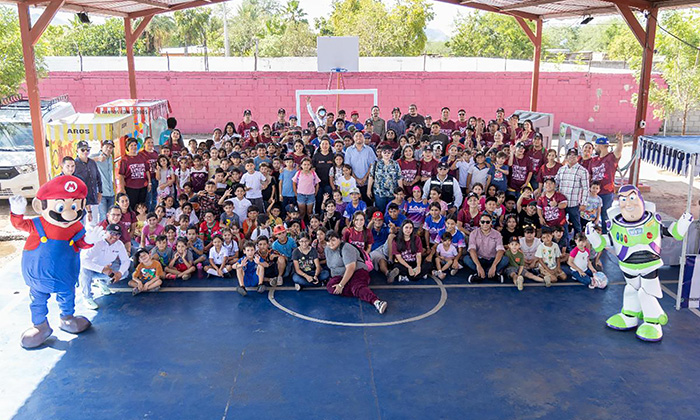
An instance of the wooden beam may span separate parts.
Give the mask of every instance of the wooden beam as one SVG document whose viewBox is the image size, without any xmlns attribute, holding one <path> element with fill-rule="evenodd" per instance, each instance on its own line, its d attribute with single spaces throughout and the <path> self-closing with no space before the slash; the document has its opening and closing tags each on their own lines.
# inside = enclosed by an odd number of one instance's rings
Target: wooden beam
<svg viewBox="0 0 700 420">
<path fill-rule="evenodd" d="M 40 186 L 48 181 L 48 166 L 46 156 L 46 146 L 44 136 L 44 131 L 38 84 L 38 77 L 36 69 L 35 54 L 32 31 L 31 19 L 28 5 L 18 3 L 18 14 L 23 53 L 23 58 L 25 73 L 26 91 L 30 107 L 31 126 Z"/>
<path fill-rule="evenodd" d="M 153 17 L 153 15 L 149 15 L 149 16 L 144 17 L 139 24 L 135 29 L 132 35 L 132 43 L 134 43 L 142 34 Z"/>
<path fill-rule="evenodd" d="M 135 40 L 132 29 L 131 18 L 125 16 L 124 20 L 126 44 L 126 53 L 128 72 L 130 91 L 130 99 L 138 99 L 137 91 L 135 69 L 134 54 L 133 47 Z"/>
<path fill-rule="evenodd" d="M 543 22 L 541 18 L 536 21 L 536 27 L 534 47 L 533 58 L 533 69 L 531 86 L 531 90 L 530 111 L 535 112 L 537 111 L 538 103 L 539 81 L 542 41 L 542 36 Z"/>
<path fill-rule="evenodd" d="M 196 0 L 191 2 L 182 3 L 170 6 L 166 9 L 162 9 L 158 8 L 148 9 L 128 14 L 129 17 L 133 18 L 137 18 L 146 16 L 181 10 L 224 2 L 229 0 Z"/>
<path fill-rule="evenodd" d="M 644 48 L 646 44 L 646 34 L 644 30 L 634 14 L 631 9 L 627 6 L 616 4 L 616 7 L 642 47 Z"/>
<path fill-rule="evenodd" d="M 605 2 L 612 3 L 615 5 L 622 5 L 632 7 L 641 10 L 645 10 L 649 9 L 653 6 L 652 2 L 644 0 L 599 0 Z"/>
<path fill-rule="evenodd" d="M 157 8 L 165 9 L 169 9 L 170 6 L 166 3 L 161 2 L 153 0 L 129 0 L 133 2 L 146 5 L 153 6 Z"/>
<path fill-rule="evenodd" d="M 524 31 L 532 43 L 535 44 L 537 43 L 537 39 L 535 34 L 524 19 L 520 17 L 516 16 L 515 17 L 515 18 L 518 23 Z"/>
<path fill-rule="evenodd" d="M 37 21 L 31 27 L 29 35 L 32 47 L 37 44 L 41 36 L 52 20 L 55 15 L 65 2 L 65 0 L 52 0 L 47 6 Z"/>
<path fill-rule="evenodd" d="M 508 11 L 538 6 L 546 4 L 557 3 L 564 0 L 530 0 L 526 1 L 523 1 L 516 3 L 509 4 L 499 8 L 503 11 Z"/>
</svg>

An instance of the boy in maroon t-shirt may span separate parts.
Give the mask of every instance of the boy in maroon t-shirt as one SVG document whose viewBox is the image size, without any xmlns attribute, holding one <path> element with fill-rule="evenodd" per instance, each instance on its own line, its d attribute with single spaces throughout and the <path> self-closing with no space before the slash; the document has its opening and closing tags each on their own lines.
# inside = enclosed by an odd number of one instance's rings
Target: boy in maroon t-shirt
<svg viewBox="0 0 700 420">
<path fill-rule="evenodd" d="M 511 148 L 511 155 L 509 161 L 509 165 L 511 168 L 508 184 L 509 189 L 513 191 L 519 191 L 525 185 L 529 184 L 531 180 L 533 172 L 532 171 L 532 166 L 530 158 L 525 155 L 526 148 L 522 142 L 518 142 L 513 150 Z"/>
<path fill-rule="evenodd" d="M 543 226 L 555 227 L 556 226 L 564 226 L 566 223 L 566 214 L 565 210 L 567 205 L 567 200 L 564 195 L 556 191 L 556 184 L 555 180 L 550 178 L 544 181 L 544 193 L 537 199 L 537 208 L 540 221 Z M 568 239 L 567 230 L 565 227 L 565 235 Z"/>
<path fill-rule="evenodd" d="M 437 176 L 437 168 L 439 161 L 433 158 L 433 151 L 429 146 L 423 150 L 422 159 L 420 163 L 420 172 L 421 178 L 423 182 L 427 181 L 433 176 Z"/>
</svg>

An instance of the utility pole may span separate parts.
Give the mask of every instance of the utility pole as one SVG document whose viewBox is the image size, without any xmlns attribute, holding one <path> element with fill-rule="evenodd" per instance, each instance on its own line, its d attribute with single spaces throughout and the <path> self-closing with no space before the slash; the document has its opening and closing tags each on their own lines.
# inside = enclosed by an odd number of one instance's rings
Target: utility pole
<svg viewBox="0 0 700 420">
<path fill-rule="evenodd" d="M 225 57 L 229 57 L 230 53 L 230 49 L 228 33 L 227 15 L 227 11 L 226 2 L 222 2 L 223 14 L 223 27 L 224 41 L 225 53 Z"/>
</svg>

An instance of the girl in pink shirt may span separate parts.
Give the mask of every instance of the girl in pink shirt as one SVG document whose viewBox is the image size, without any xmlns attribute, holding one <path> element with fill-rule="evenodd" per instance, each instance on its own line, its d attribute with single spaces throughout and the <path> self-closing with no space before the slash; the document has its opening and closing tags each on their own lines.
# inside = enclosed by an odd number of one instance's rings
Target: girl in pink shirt
<svg viewBox="0 0 700 420">
<path fill-rule="evenodd" d="M 302 159 L 301 164 L 301 170 L 296 173 L 292 178 L 293 188 L 297 196 L 298 205 L 300 210 L 300 216 L 303 221 L 307 215 L 313 214 L 313 206 L 315 201 L 315 197 L 318 192 L 320 179 L 312 167 L 311 159 L 307 157 Z"/>
</svg>

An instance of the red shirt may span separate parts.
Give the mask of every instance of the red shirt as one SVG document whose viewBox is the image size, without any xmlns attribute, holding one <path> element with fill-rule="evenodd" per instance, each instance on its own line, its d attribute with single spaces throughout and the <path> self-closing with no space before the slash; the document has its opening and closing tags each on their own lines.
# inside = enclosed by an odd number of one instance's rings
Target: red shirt
<svg viewBox="0 0 700 420">
<path fill-rule="evenodd" d="M 124 156 L 120 161 L 118 174 L 124 176 L 125 183 L 125 187 L 133 189 L 138 189 L 147 187 L 147 163 L 143 155 L 138 154 L 135 156 Z"/>
<path fill-rule="evenodd" d="M 12 226 L 19 230 L 30 233 L 25 243 L 24 250 L 34 250 L 40 245 L 40 238 L 35 226 L 31 218 L 26 218 L 22 215 L 11 213 L 11 222 Z M 70 241 L 83 227 L 82 223 L 78 222 L 66 228 L 60 227 L 49 223 L 41 217 L 39 219 L 42 226 L 48 239 L 61 240 Z M 81 249 L 87 249 L 92 247 L 92 244 L 87 244 L 82 237 L 72 245 L 76 253 Z"/>
<path fill-rule="evenodd" d="M 156 151 L 149 152 L 144 149 L 139 152 L 139 153 L 143 158 L 146 162 L 148 166 L 150 174 L 152 175 L 152 179 L 156 171 L 157 161 L 159 155 Z"/>
<path fill-rule="evenodd" d="M 215 220 L 214 225 L 210 228 L 206 221 L 201 222 L 200 226 L 199 231 L 204 237 L 204 242 L 205 244 L 211 241 L 213 235 L 217 233 L 221 233 L 221 229 L 218 220 Z"/>
<path fill-rule="evenodd" d="M 250 128 L 254 127 L 259 127 L 259 126 L 256 121 L 251 120 L 251 122 L 247 123 L 243 122 L 239 123 L 239 124 L 237 128 L 237 133 L 241 135 L 243 139 L 248 139 L 250 136 Z"/>
<path fill-rule="evenodd" d="M 401 169 L 402 181 L 406 191 L 409 189 L 416 179 L 420 174 L 420 162 L 416 160 L 407 161 L 403 159 L 397 160 Z"/>
<path fill-rule="evenodd" d="M 440 132 L 450 137 L 452 132 L 456 130 L 455 122 L 451 120 L 445 121 L 441 119 L 437 121 L 440 126 Z"/>
<path fill-rule="evenodd" d="M 129 233 L 129 229 L 126 227 L 124 222 L 121 221 L 117 224 L 121 227 L 122 233 L 121 231 L 120 239 L 122 243 L 126 244 L 131 242 L 131 238 Z M 109 224 L 108 220 L 104 220 L 98 225 L 101 227 L 106 229 L 106 228 Z"/>
<path fill-rule="evenodd" d="M 537 173 L 537 182 L 541 184 L 547 179 L 554 179 L 558 171 L 562 164 L 556 161 L 555 164 L 552 168 L 548 168 L 546 163 L 542 165 Z"/>
<path fill-rule="evenodd" d="M 414 239 L 416 248 L 416 252 L 411 251 L 411 247 L 410 240 L 407 240 L 405 244 L 405 250 L 399 254 L 397 247 L 397 243 L 395 242 L 393 243 L 391 255 L 401 255 L 405 262 L 411 263 L 416 261 L 417 254 L 421 253 L 423 249 L 420 239 L 416 236 Z"/>
<path fill-rule="evenodd" d="M 566 222 L 566 216 L 565 209 L 561 209 L 557 206 L 562 202 L 567 201 L 566 197 L 562 194 L 558 192 L 554 192 L 553 196 L 548 198 L 546 194 L 542 194 L 537 201 L 537 207 L 542 210 L 544 219 L 547 225 L 551 227 L 558 226 L 563 226 Z M 557 204 L 554 206 L 550 206 L 550 201 L 555 200 Z"/>
<path fill-rule="evenodd" d="M 435 159 L 430 160 L 432 161 L 428 161 L 422 160 L 420 163 L 420 173 L 422 177 L 431 177 L 437 175 L 437 168 L 439 161 Z"/>
<path fill-rule="evenodd" d="M 478 227 L 479 223 L 479 217 L 482 212 L 478 212 L 476 216 L 472 217 L 469 209 L 468 205 L 464 204 L 466 205 L 459 211 L 457 220 L 462 223 L 463 227 L 467 228 L 467 230 L 472 230 L 472 228 Z"/>
<path fill-rule="evenodd" d="M 353 244 L 363 249 L 367 249 L 367 245 L 370 245 L 374 243 L 374 239 L 372 234 L 369 229 L 365 229 L 365 231 L 358 231 L 353 227 L 349 227 L 343 234 L 343 241 Z"/>
<path fill-rule="evenodd" d="M 541 166 L 542 166 L 546 163 L 545 154 L 545 148 L 538 150 L 531 149 L 527 151 L 526 155 L 530 159 L 531 163 L 531 169 L 533 173 L 537 173 Z"/>
<path fill-rule="evenodd" d="M 520 191 L 525 184 L 528 174 L 532 172 L 531 167 L 531 159 L 526 155 L 521 158 L 513 157 L 513 164 L 511 165 L 511 169 L 508 184 L 509 188 L 515 191 Z"/>
<path fill-rule="evenodd" d="M 593 162 L 594 161 L 592 157 L 588 159 L 584 159 L 580 156 L 579 155 L 578 163 L 586 169 L 589 173 L 589 178 L 591 174 L 591 165 Z"/>
<path fill-rule="evenodd" d="M 455 122 L 455 129 L 459 131 L 463 137 L 465 135 L 466 129 L 468 126 L 468 120 L 466 120 L 463 122 L 458 120 L 458 121 Z M 449 135 L 451 136 L 451 132 Z"/>
<path fill-rule="evenodd" d="M 608 194 L 614 192 L 614 185 L 615 173 L 618 163 L 618 158 L 612 153 L 608 153 L 604 158 L 594 157 L 590 165 L 591 181 L 598 181 L 601 185 L 600 194 Z"/>
</svg>

